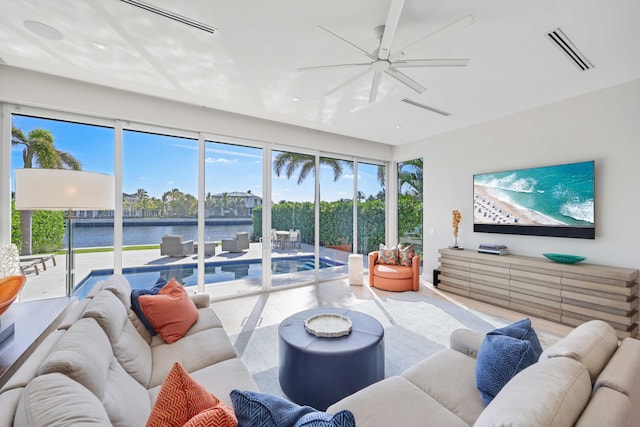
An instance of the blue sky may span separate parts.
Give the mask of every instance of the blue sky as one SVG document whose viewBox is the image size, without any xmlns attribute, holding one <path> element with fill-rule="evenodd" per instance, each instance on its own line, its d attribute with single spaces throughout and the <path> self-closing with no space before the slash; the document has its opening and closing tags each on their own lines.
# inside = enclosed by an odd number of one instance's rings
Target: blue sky
<svg viewBox="0 0 640 427">
<path fill-rule="evenodd" d="M 125 131 L 123 138 L 123 192 L 134 194 L 139 187 L 145 189 L 150 196 L 160 198 L 164 192 L 177 188 L 182 192 L 197 195 L 197 141 L 183 138 L 130 131 Z M 33 129 L 40 128 L 52 131 L 56 148 L 68 152 L 81 161 L 83 170 L 114 174 L 114 130 L 110 128 L 14 115 L 11 122 L 26 134 Z M 238 191 L 245 192 L 249 190 L 256 195 L 263 196 L 262 175 L 262 149 L 218 143 L 207 143 L 205 158 L 206 192 L 217 193 Z M 314 187 L 313 179 L 310 175 L 301 185 L 296 184 L 297 174 L 290 179 L 273 174 L 271 199 L 275 202 L 282 200 L 313 201 Z M 347 168 L 338 182 L 333 182 L 333 175 L 328 167 L 322 166 L 320 171 L 322 199 L 330 201 L 351 197 L 353 190 L 353 172 Z M 380 188 L 376 178 L 376 166 L 359 164 L 359 189 L 368 196 L 377 194 Z M 12 151 L 12 170 L 23 166 L 22 155 L 22 146 L 13 146 Z"/>
</svg>

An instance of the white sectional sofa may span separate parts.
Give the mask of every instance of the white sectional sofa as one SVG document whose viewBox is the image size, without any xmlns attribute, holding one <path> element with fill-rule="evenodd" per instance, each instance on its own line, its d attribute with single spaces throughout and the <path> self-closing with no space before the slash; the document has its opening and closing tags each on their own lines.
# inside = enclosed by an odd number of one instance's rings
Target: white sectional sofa
<svg viewBox="0 0 640 427">
<path fill-rule="evenodd" d="M 583 324 L 543 352 L 538 362 L 526 368 L 510 380 L 486 408 L 476 385 L 476 357 L 485 335 L 459 329 L 451 335 L 450 349 L 445 349 L 411 367 L 399 376 L 387 378 L 343 399 L 327 409 L 331 414 L 347 408 L 354 414 L 358 427 L 379 426 L 426 427 L 510 426 L 517 427 L 563 426 L 594 427 L 632 427 L 640 425 L 640 341 L 628 338 L 619 343 L 615 331 L 605 322 L 594 320 Z"/>
<path fill-rule="evenodd" d="M 163 381 L 177 360 L 191 376 L 227 405 L 232 405 L 229 393 L 234 388 L 257 391 L 257 387 L 246 367 L 238 357 L 216 314 L 210 307 L 208 294 L 191 296 L 199 312 L 198 319 L 182 338 L 172 344 L 167 344 L 158 336 L 151 336 L 130 308 L 130 286 L 122 276 L 115 276 L 96 285 L 89 297 L 77 303 L 56 331 L 47 337 L 0 391 L 0 426 L 28 426 L 73 425 L 86 423 L 121 426 L 144 426 Z"/>
<path fill-rule="evenodd" d="M 41 343 L 16 373 L 0 390 L 0 426 L 28 426 L 93 424 L 124 426 L 142 426 L 146 422 L 163 380 L 175 362 L 179 361 L 195 380 L 203 385 L 224 403 L 231 406 L 230 391 L 234 389 L 257 391 L 257 386 L 243 363 L 236 355 L 219 319 L 210 307 L 208 295 L 192 295 L 200 316 L 184 337 L 168 345 L 158 336 L 151 337 L 130 309 L 130 290 L 125 278 L 116 276 L 97 285 L 87 298 L 77 303 L 59 327 Z M 346 409 L 353 413 L 358 427 L 405 427 L 526 426 L 630 427 L 640 425 L 640 341 L 629 338 L 619 342 L 613 329 L 602 321 L 590 321 L 573 330 L 570 334 L 544 351 L 539 361 L 516 374 L 486 407 L 476 386 L 476 356 L 485 335 L 459 329 L 451 335 L 450 347 L 418 363 L 400 375 L 387 378 L 341 400 L 328 408 L 330 414 Z"/>
</svg>

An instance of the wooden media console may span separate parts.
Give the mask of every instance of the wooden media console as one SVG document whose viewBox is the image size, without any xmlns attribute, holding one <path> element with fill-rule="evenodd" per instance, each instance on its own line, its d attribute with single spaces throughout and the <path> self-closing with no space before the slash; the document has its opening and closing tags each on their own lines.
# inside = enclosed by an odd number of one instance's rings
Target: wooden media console
<svg viewBox="0 0 640 427">
<path fill-rule="evenodd" d="M 501 256 L 481 253 L 471 250 L 439 249 L 439 282 L 438 287 L 442 290 L 560 323 L 576 326 L 592 319 L 599 319 L 611 324 L 620 338 L 635 337 L 638 333 L 638 284 L 639 270 L 585 263 L 571 264 L 556 263 L 545 258 L 505 255 Z"/>
</svg>

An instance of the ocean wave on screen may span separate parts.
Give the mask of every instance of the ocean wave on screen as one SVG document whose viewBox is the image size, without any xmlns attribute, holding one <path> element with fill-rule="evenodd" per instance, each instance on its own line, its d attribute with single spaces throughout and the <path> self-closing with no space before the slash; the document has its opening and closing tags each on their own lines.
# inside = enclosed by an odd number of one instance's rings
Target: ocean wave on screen
<svg viewBox="0 0 640 427">
<path fill-rule="evenodd" d="M 592 199 L 582 201 L 574 201 L 568 202 L 562 205 L 560 209 L 560 213 L 565 216 L 570 217 L 576 220 L 583 221 L 593 224 L 594 222 L 594 200 Z"/>
<path fill-rule="evenodd" d="M 488 187 L 508 191 L 523 193 L 532 193 L 537 190 L 535 189 L 537 182 L 535 179 L 529 177 L 527 178 L 519 178 L 515 172 L 505 177 L 499 178 L 495 177 L 482 184 Z"/>
</svg>

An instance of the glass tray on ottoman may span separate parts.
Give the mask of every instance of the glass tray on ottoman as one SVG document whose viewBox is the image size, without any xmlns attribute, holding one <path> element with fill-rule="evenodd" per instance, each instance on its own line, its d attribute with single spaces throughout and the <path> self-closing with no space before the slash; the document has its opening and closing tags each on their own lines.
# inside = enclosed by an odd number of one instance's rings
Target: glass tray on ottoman
<svg viewBox="0 0 640 427">
<path fill-rule="evenodd" d="M 349 334 L 352 329 L 352 321 L 347 317 L 342 315 L 331 313 L 322 313 L 309 317 L 304 323 L 305 331 L 319 337 L 331 338 L 344 336 Z"/>
</svg>

